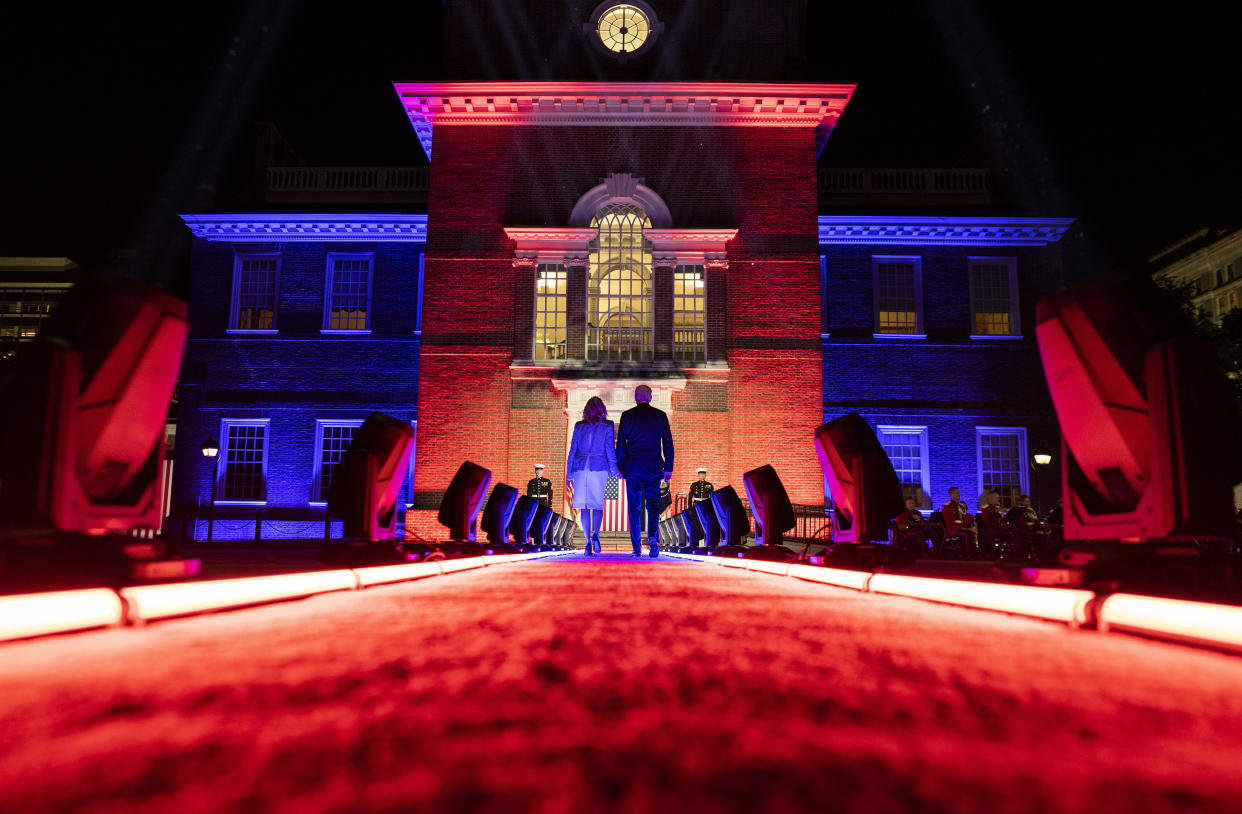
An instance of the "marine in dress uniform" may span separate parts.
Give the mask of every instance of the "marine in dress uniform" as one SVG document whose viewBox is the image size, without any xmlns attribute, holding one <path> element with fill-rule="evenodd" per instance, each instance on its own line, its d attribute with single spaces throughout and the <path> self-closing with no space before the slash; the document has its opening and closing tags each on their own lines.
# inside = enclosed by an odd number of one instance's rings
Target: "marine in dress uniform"
<svg viewBox="0 0 1242 814">
<path fill-rule="evenodd" d="M 529 480 L 526 489 L 526 496 L 535 500 L 547 507 L 551 508 L 553 497 L 553 488 L 550 480 L 541 476 L 545 466 L 540 464 L 535 466 L 535 477 Z"/>
<path fill-rule="evenodd" d="M 689 502 L 687 508 L 694 508 L 698 503 L 709 500 L 712 492 L 714 488 L 712 483 L 706 480 L 706 468 L 701 467 L 696 470 L 699 475 L 699 479 L 691 484 L 689 491 Z"/>
</svg>

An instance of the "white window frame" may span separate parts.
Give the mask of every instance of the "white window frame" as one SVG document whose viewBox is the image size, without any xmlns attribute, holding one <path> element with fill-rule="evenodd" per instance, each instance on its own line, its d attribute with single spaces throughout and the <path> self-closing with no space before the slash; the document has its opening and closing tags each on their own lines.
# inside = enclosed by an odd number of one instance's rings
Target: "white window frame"
<svg viewBox="0 0 1242 814">
<path fill-rule="evenodd" d="M 925 339 L 922 276 L 922 256 L 890 255 L 872 255 L 873 337 L 877 339 L 894 339 L 898 340 Z M 879 264 L 908 263 L 913 264 L 914 278 L 915 332 L 906 334 L 879 332 L 880 295 L 879 288 Z"/>
<path fill-rule="evenodd" d="M 314 455 L 312 461 L 312 468 L 309 506 L 326 506 L 328 498 L 320 493 L 320 479 L 322 463 L 323 445 L 323 432 L 325 427 L 352 427 L 356 430 L 364 424 L 364 419 L 315 419 L 315 434 Z"/>
<path fill-rule="evenodd" d="M 982 449 L 982 435 L 1013 435 L 1018 437 L 1018 458 L 1019 494 L 1030 494 L 1029 476 L 1030 472 L 1030 462 L 1027 441 L 1027 429 L 1023 427 L 976 426 L 976 453 L 975 457 L 977 473 L 977 495 L 982 495 L 984 490 L 984 479 Z"/>
<path fill-rule="evenodd" d="M 218 497 L 215 502 L 218 505 L 238 505 L 265 506 L 268 502 L 267 497 L 268 471 L 271 445 L 270 418 L 222 418 L 220 422 L 220 440 L 219 454 L 214 460 L 216 467 L 214 474 L 216 482 L 216 495 L 223 494 L 229 451 L 229 428 L 235 426 L 260 426 L 264 427 L 263 438 L 262 467 L 263 500 L 241 500 Z"/>
<path fill-rule="evenodd" d="M 235 252 L 228 327 L 225 333 L 257 336 L 278 334 L 279 324 L 279 315 L 280 281 L 283 262 L 281 252 Z M 276 261 L 273 321 L 277 327 L 270 329 L 246 329 L 238 328 L 238 311 L 240 303 L 240 281 L 243 262 L 247 260 L 267 259 L 274 257 Z"/>
<path fill-rule="evenodd" d="M 933 508 L 933 493 L 930 480 L 930 466 L 928 442 L 928 425 L 877 425 L 877 432 L 882 435 L 908 435 L 917 437 L 920 451 L 920 457 L 921 481 L 920 486 L 926 505 L 920 505 L 919 508 Z"/>
<path fill-rule="evenodd" d="M 323 305 L 323 313 L 320 333 L 334 335 L 366 335 L 372 333 L 373 317 L 373 293 L 375 262 L 374 252 L 327 252 Z M 366 329 L 330 329 L 332 304 L 332 287 L 335 262 L 339 260 L 366 260 L 368 264 L 366 314 Z"/>
<path fill-rule="evenodd" d="M 968 260 L 968 283 L 970 302 L 970 331 L 975 330 L 975 294 L 974 277 L 976 264 L 996 265 L 1007 264 L 1009 272 L 1010 333 L 993 335 L 989 334 L 970 334 L 971 340 L 994 341 L 1018 340 L 1022 338 L 1017 270 L 1017 257 L 1000 257 L 971 256 Z"/>
</svg>

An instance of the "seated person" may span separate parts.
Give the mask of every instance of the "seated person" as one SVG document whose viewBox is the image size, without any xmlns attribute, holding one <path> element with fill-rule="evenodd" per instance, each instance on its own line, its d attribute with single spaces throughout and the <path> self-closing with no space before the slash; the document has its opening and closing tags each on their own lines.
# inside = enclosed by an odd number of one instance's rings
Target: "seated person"
<svg viewBox="0 0 1242 814">
<path fill-rule="evenodd" d="M 977 542 L 974 517 L 968 513 L 966 503 L 960 499 L 960 489 L 952 486 L 949 490 L 950 499 L 942 509 L 945 528 L 945 538 L 947 543 L 951 538 L 956 538 L 961 542 L 963 554 L 968 555 L 977 552 Z"/>
<path fill-rule="evenodd" d="M 914 498 L 906 498 L 904 503 L 905 508 L 895 519 L 896 529 L 895 542 L 899 547 L 904 548 L 919 555 L 926 555 L 934 546 L 935 537 L 931 524 L 916 507 Z"/>
<path fill-rule="evenodd" d="M 1017 501 L 1005 515 L 1005 519 L 1011 526 L 1017 549 L 1016 553 L 1018 557 L 1028 559 L 1037 556 L 1042 552 L 1046 529 L 1040 521 L 1035 511 L 1030 505 L 1029 495 L 1018 495 Z"/>
<path fill-rule="evenodd" d="M 979 514 L 978 520 L 981 545 L 985 534 L 994 553 L 999 554 L 1004 551 L 1005 546 L 1012 541 L 1012 534 L 1009 522 L 1004 518 L 1004 511 L 1000 505 L 1000 493 L 994 489 L 990 489 L 985 493 L 983 506 Z"/>
</svg>

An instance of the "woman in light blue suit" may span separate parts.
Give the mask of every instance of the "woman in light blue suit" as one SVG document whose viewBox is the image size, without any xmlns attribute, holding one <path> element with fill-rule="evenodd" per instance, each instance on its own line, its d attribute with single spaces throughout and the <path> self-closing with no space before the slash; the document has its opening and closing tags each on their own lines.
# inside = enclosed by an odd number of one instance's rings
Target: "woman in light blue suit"
<svg viewBox="0 0 1242 814">
<path fill-rule="evenodd" d="M 613 422 L 607 419 L 607 409 L 600 397 L 592 397 L 583 410 L 583 419 L 575 424 L 566 469 L 569 481 L 573 484 L 573 509 L 580 511 L 580 520 L 587 542 L 585 553 L 591 555 L 601 553 L 599 533 L 602 524 L 605 492 L 608 476 L 620 477 L 615 455 L 615 427 Z"/>
</svg>

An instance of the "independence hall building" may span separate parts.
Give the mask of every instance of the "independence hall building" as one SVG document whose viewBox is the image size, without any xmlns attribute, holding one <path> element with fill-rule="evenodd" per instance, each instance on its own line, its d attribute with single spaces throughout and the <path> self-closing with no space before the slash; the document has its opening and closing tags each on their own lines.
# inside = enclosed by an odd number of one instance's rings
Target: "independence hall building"
<svg viewBox="0 0 1242 814">
<path fill-rule="evenodd" d="M 494 480 L 522 488 L 541 462 L 562 506 L 568 436 L 589 397 L 601 396 L 615 421 L 644 382 L 670 418 L 677 451 L 672 490 L 682 494 L 701 466 L 717 486 L 740 486 L 742 472 L 771 463 L 796 503 L 821 504 L 826 498 L 812 431 L 824 421 L 855 410 L 871 421 L 909 492 L 925 507 L 942 505 L 952 485 L 968 498 L 996 486 L 1008 500 L 1031 487 L 1030 451 L 1059 442 L 1033 336 L 1035 302 L 1061 286 L 1058 242 L 1071 221 L 991 210 L 985 171 L 833 169 L 831 139 L 855 86 L 806 82 L 806 14 L 803 0 L 610 2 L 449 0 L 445 7 L 445 81 L 394 83 L 430 169 L 424 206 L 400 202 L 401 170 L 275 171 L 267 204 L 256 211 L 184 215 L 195 237 L 191 262 L 191 335 L 181 386 L 175 493 L 179 512 L 202 519 L 215 477 L 215 538 L 312 537 L 323 533 L 326 487 L 355 426 L 377 409 L 416 425 L 416 448 L 405 492 L 407 532 L 438 537 L 433 513 L 456 468 L 467 458 L 492 470 Z M 219 439 L 220 455 L 215 467 L 198 453 L 198 437 Z"/>
</svg>

